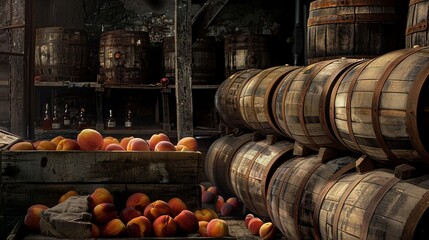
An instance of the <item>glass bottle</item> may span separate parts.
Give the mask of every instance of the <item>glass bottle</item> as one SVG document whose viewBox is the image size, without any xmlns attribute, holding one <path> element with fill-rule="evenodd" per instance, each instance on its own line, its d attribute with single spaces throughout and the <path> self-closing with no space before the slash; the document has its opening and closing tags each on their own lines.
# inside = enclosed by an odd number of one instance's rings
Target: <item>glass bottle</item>
<svg viewBox="0 0 429 240">
<path fill-rule="evenodd" d="M 45 104 L 44 117 L 42 123 L 42 129 L 44 130 L 48 130 L 52 129 L 52 120 L 50 116 L 49 108 L 49 104 L 47 103 Z"/>
<path fill-rule="evenodd" d="M 60 129 L 61 127 L 61 122 L 59 116 L 58 118 L 57 107 L 55 104 L 53 107 L 53 114 L 51 126 L 52 129 Z"/>
<path fill-rule="evenodd" d="M 126 129 L 131 129 L 133 124 L 132 121 L 132 113 L 130 109 L 128 109 L 126 114 L 124 124 Z"/>
<path fill-rule="evenodd" d="M 80 130 L 85 129 L 87 126 L 87 120 L 85 114 L 85 109 L 83 108 L 81 108 L 79 113 L 78 120 L 77 128 Z"/>
<path fill-rule="evenodd" d="M 112 129 L 116 127 L 116 121 L 114 117 L 113 116 L 113 112 L 110 108 L 109 113 L 109 117 L 107 119 L 107 129 Z"/>
<path fill-rule="evenodd" d="M 65 103 L 64 110 L 63 119 L 62 124 L 63 122 L 63 128 L 68 129 L 69 129 L 71 125 L 71 121 L 70 114 L 68 109 L 68 105 L 66 104 Z"/>
</svg>

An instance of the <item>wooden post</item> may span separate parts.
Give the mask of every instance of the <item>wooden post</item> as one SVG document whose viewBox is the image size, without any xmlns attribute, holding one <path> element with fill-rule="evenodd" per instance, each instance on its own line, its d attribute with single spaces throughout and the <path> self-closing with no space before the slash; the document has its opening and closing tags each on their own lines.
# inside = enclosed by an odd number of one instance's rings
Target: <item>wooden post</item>
<svg viewBox="0 0 429 240">
<path fill-rule="evenodd" d="M 175 7 L 175 21 L 174 25 L 175 29 L 175 57 L 176 55 L 175 64 L 176 67 L 175 72 L 176 106 L 177 118 L 177 138 L 180 139 L 186 136 L 193 136 L 193 118 L 192 95 L 192 35 L 191 0 L 176 0 Z"/>
</svg>

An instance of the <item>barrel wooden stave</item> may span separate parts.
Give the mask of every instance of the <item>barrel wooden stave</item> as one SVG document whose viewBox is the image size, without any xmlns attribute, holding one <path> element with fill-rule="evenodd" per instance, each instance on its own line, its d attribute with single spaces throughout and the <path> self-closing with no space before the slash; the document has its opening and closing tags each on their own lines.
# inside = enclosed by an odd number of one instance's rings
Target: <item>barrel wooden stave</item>
<svg viewBox="0 0 429 240">
<path fill-rule="evenodd" d="M 411 48 L 416 45 L 425 46 L 429 45 L 428 19 L 429 19 L 428 13 L 429 15 L 429 1 L 424 0 L 422 1 L 410 1 L 409 3 L 407 20 L 406 25 L 405 45 L 407 48 Z"/>
</svg>

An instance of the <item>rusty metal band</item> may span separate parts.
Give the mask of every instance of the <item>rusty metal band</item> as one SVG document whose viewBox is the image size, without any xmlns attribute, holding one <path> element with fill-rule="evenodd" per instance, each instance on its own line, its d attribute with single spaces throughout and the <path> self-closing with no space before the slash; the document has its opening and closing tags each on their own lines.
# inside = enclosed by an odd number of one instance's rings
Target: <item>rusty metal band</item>
<svg viewBox="0 0 429 240">
<path fill-rule="evenodd" d="M 381 96 L 383 88 L 393 70 L 404 60 L 408 57 L 422 50 L 421 48 L 416 48 L 412 49 L 409 49 L 403 54 L 392 61 L 389 64 L 385 69 L 381 77 L 377 81 L 375 86 L 372 100 L 371 115 L 372 121 L 372 125 L 375 135 L 375 139 L 377 143 L 393 164 L 398 163 L 399 159 L 390 149 L 387 144 L 383 137 L 379 116 L 379 105 L 381 100 Z"/>
<path fill-rule="evenodd" d="M 333 222 L 332 226 L 333 230 L 333 239 L 338 239 L 338 225 L 341 213 L 346 201 L 350 194 L 355 188 L 363 179 L 371 174 L 372 173 L 365 173 L 361 175 L 355 175 L 357 176 L 355 180 L 350 184 L 349 185 L 346 190 L 341 197 L 335 210 Z"/>
<path fill-rule="evenodd" d="M 414 207 L 408 216 L 409 216 L 405 223 L 401 238 L 402 240 L 406 240 L 413 239 L 413 236 L 417 226 L 422 216 L 425 214 L 429 207 L 429 191 L 425 192 L 419 201 Z"/>
<path fill-rule="evenodd" d="M 331 55 L 333 56 L 316 57 L 312 58 L 308 58 L 308 60 L 307 60 L 309 65 L 312 64 L 326 60 L 338 59 L 344 57 L 360 59 L 370 59 L 380 56 L 378 55 Z"/>
<path fill-rule="evenodd" d="M 427 20 L 425 21 L 412 26 L 407 27 L 406 32 L 406 34 L 407 36 L 414 33 L 425 31 L 428 29 L 428 22 Z"/>
<path fill-rule="evenodd" d="M 399 2 L 398 0 L 328 0 L 322 1 L 318 0 L 320 1 L 314 1 L 310 3 L 310 11 L 319 8 L 339 7 L 350 6 L 350 7 L 357 6 L 397 6 Z"/>
<path fill-rule="evenodd" d="M 319 240 L 320 238 L 319 220 L 320 210 L 322 206 L 323 201 L 329 191 L 340 178 L 345 174 L 353 170 L 355 170 L 356 166 L 356 162 L 354 161 L 349 163 L 340 169 L 331 176 L 319 194 L 315 202 L 315 205 L 313 215 L 313 236 L 314 236 L 316 240 Z"/>
<path fill-rule="evenodd" d="M 320 161 L 311 168 L 303 178 L 301 182 L 301 184 L 297 192 L 296 192 L 293 209 L 293 215 L 295 226 L 295 230 L 300 239 L 303 239 L 301 235 L 301 233 L 299 225 L 299 211 L 304 191 L 309 180 L 312 175 L 313 177 L 314 172 L 321 167 L 321 166 L 325 164 L 321 161 Z"/>
<path fill-rule="evenodd" d="M 292 74 L 286 76 L 283 80 L 283 82 L 286 78 L 287 82 L 286 85 L 284 89 L 284 92 L 282 100 L 281 110 L 281 114 L 285 122 L 285 128 L 287 129 L 283 129 L 283 133 L 284 131 L 286 135 L 292 139 L 293 139 L 293 136 L 289 128 L 286 118 L 286 107 L 283 107 L 283 104 L 286 103 L 286 98 L 290 89 L 292 83 L 295 78 L 304 68 L 300 69 L 298 69 L 293 71 Z"/>
<path fill-rule="evenodd" d="M 398 21 L 398 14 L 370 13 L 363 14 L 351 14 L 331 15 L 315 17 L 310 17 L 307 22 L 308 27 L 319 25 L 331 24 L 348 23 L 358 23 L 363 22 L 374 23 L 393 23 Z"/>
<path fill-rule="evenodd" d="M 427 64 L 420 72 L 416 77 L 414 82 L 409 92 L 407 101 L 406 112 L 406 127 L 409 131 L 411 142 L 413 146 L 418 152 L 425 161 L 429 161 L 429 154 L 426 149 L 425 144 L 421 142 L 420 134 L 418 122 L 419 116 L 418 107 L 421 94 L 428 94 L 423 92 L 422 91 L 423 87 L 428 79 L 429 73 L 429 67 Z M 425 47 L 424 50 L 428 50 L 428 47 Z"/>
<path fill-rule="evenodd" d="M 312 71 L 310 75 L 305 79 L 305 82 L 301 93 L 300 93 L 298 105 L 298 117 L 300 122 L 301 128 L 302 128 L 304 133 L 311 145 L 319 149 L 319 145 L 313 140 L 307 127 L 305 121 L 304 117 L 305 99 L 307 93 L 311 86 L 313 82 L 314 77 L 320 73 L 324 68 L 336 60 L 329 60 L 331 61 L 321 62 L 316 64 L 314 71 Z"/>
<path fill-rule="evenodd" d="M 360 239 L 365 240 L 368 238 L 368 233 L 370 224 L 377 208 L 383 198 L 390 189 L 402 179 L 397 178 L 393 176 L 388 182 L 383 185 L 373 197 L 369 203 L 364 215 L 363 219 L 362 224 L 360 227 Z"/>
<path fill-rule="evenodd" d="M 426 2 L 428 0 L 409 0 L 409 6 L 411 6 L 422 2 Z"/>
</svg>

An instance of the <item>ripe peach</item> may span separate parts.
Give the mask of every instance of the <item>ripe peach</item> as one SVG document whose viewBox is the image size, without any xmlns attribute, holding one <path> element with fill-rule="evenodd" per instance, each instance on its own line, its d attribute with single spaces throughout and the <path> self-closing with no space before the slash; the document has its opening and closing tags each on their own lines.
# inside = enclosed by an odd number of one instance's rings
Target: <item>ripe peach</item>
<svg viewBox="0 0 429 240">
<path fill-rule="evenodd" d="M 212 203 L 216 200 L 216 196 L 213 192 L 207 191 L 205 191 L 202 195 L 202 203 Z"/>
<path fill-rule="evenodd" d="M 57 145 L 54 143 L 50 141 L 45 140 L 41 140 L 36 149 L 37 150 L 56 150 Z"/>
<path fill-rule="evenodd" d="M 194 211 L 194 213 L 199 221 L 206 221 L 208 222 L 213 219 L 218 217 L 217 213 L 213 210 L 209 208 L 205 208 L 198 210 Z"/>
<path fill-rule="evenodd" d="M 128 136 L 130 137 L 125 137 L 120 140 L 120 145 L 125 149 L 127 149 L 128 144 L 131 139 L 135 137 L 132 136 Z"/>
<path fill-rule="evenodd" d="M 234 211 L 240 211 L 242 207 L 242 203 L 240 201 L 237 197 L 232 197 L 228 198 L 225 202 L 226 203 L 228 203 L 232 205 L 234 209 Z"/>
<path fill-rule="evenodd" d="M 246 215 L 244 221 L 246 229 L 247 227 L 248 229 L 248 224 L 251 219 L 255 217 L 252 213 L 250 213 Z"/>
<path fill-rule="evenodd" d="M 165 134 L 164 133 L 160 133 L 158 134 L 154 134 L 150 137 L 149 142 L 150 150 L 153 151 L 155 150 L 155 146 L 160 142 L 162 141 L 166 141 L 171 142 L 169 137 Z"/>
<path fill-rule="evenodd" d="M 77 135 L 77 141 L 81 149 L 90 151 L 94 150 L 98 150 L 102 147 L 104 142 L 103 139 L 102 135 L 96 130 L 87 128 L 87 129 L 80 130 L 82 131 Z"/>
<path fill-rule="evenodd" d="M 138 192 L 136 193 L 134 193 L 127 198 L 126 203 L 126 207 L 134 207 L 143 214 L 145 207 L 151 203 L 149 196 L 144 193 Z"/>
<path fill-rule="evenodd" d="M 20 150 L 35 150 L 33 143 L 32 143 L 28 141 L 24 141 L 22 142 L 18 142 L 12 145 L 9 150 L 13 151 Z"/>
<path fill-rule="evenodd" d="M 222 206 L 220 213 L 221 211 L 221 215 L 226 216 L 231 216 L 235 214 L 235 210 L 234 206 L 227 202 Z"/>
<path fill-rule="evenodd" d="M 197 151 L 197 142 L 195 138 L 193 137 L 183 137 L 178 141 L 176 145 L 183 145 L 187 147 L 190 151 Z"/>
<path fill-rule="evenodd" d="M 41 143 L 40 142 L 44 140 L 37 140 L 32 143 L 35 150 L 36 148 L 37 150 L 37 146 Z"/>
<path fill-rule="evenodd" d="M 212 193 L 217 196 L 219 193 L 218 188 L 215 186 L 211 186 L 207 188 L 208 193 L 209 192 L 213 192 Z"/>
<path fill-rule="evenodd" d="M 66 138 L 66 139 L 61 140 L 58 144 L 56 148 L 57 151 L 66 150 L 80 150 L 80 147 L 76 140 Z"/>
<path fill-rule="evenodd" d="M 172 237 L 176 236 L 177 232 L 177 224 L 171 216 L 167 215 L 161 215 L 155 219 L 152 225 L 153 227 L 154 235 L 157 237 Z"/>
<path fill-rule="evenodd" d="M 224 200 L 223 196 L 219 195 L 216 198 L 215 205 L 215 209 L 217 212 L 221 212 L 221 210 L 224 204 L 225 204 L 225 200 Z"/>
<path fill-rule="evenodd" d="M 144 216 L 140 216 L 135 218 L 134 218 L 127 223 L 126 226 L 127 233 L 129 237 L 147 237 L 151 236 L 152 229 L 152 225 L 150 221 L 145 217 Z"/>
<path fill-rule="evenodd" d="M 212 219 L 207 225 L 207 236 L 210 237 L 224 237 L 229 235 L 229 229 L 227 224 L 225 220 L 217 218 L 216 219 Z"/>
<path fill-rule="evenodd" d="M 100 228 L 96 225 L 97 224 L 91 223 L 91 234 L 92 238 L 96 238 L 100 237 L 101 233 L 101 232 Z"/>
<path fill-rule="evenodd" d="M 167 203 L 170 207 L 173 213 L 173 216 L 177 216 L 178 214 L 184 210 L 188 209 L 187 208 L 186 204 L 179 198 L 175 197 L 172 197 Z"/>
<path fill-rule="evenodd" d="M 251 234 L 256 236 L 259 235 L 259 230 L 262 225 L 263 225 L 263 221 L 258 217 L 253 217 L 255 218 L 250 219 L 248 224 L 248 228 Z"/>
<path fill-rule="evenodd" d="M 199 221 L 198 223 L 199 227 L 198 232 L 199 233 L 201 237 L 207 237 L 207 228 L 208 222 L 206 221 Z"/>
<path fill-rule="evenodd" d="M 206 190 L 205 186 L 200 184 L 201 192 L 201 197 L 202 195 Z"/>
<path fill-rule="evenodd" d="M 88 201 L 90 209 L 92 209 L 97 205 L 101 203 L 109 203 L 113 204 L 113 197 L 112 195 L 107 189 L 103 188 L 96 188 L 93 193 L 90 194 L 90 196 L 88 196 Z"/>
<path fill-rule="evenodd" d="M 125 235 L 126 231 L 126 226 L 120 219 L 116 218 L 114 219 L 112 219 L 109 221 L 102 227 L 101 234 L 102 237 L 117 237 Z"/>
<path fill-rule="evenodd" d="M 50 141 L 57 145 L 58 145 L 58 144 L 61 140 L 66 139 L 62 136 L 57 136 L 52 139 Z"/>
<path fill-rule="evenodd" d="M 30 230 L 35 231 L 40 231 L 39 222 L 40 222 L 41 214 L 44 210 L 48 209 L 49 208 L 45 205 L 40 204 L 36 204 L 31 206 L 27 209 L 27 212 L 24 218 L 24 223 L 26 227 Z"/>
<path fill-rule="evenodd" d="M 275 225 L 271 222 L 266 222 L 260 227 L 259 232 L 259 236 L 264 240 L 270 240 L 275 239 L 276 233 L 277 235 L 278 230 Z"/>
<path fill-rule="evenodd" d="M 62 203 L 63 202 L 72 196 L 76 196 L 80 195 L 76 192 L 77 191 L 71 190 L 69 191 L 64 194 L 59 198 L 58 203 Z"/>
<path fill-rule="evenodd" d="M 152 222 L 157 218 L 162 215 L 166 215 L 173 216 L 173 213 L 167 202 L 166 202 L 162 200 L 156 200 L 145 207 L 143 214 L 145 216 Z"/>
<path fill-rule="evenodd" d="M 134 208 L 135 207 L 127 207 L 123 209 L 122 209 L 119 215 L 119 217 L 124 224 L 126 224 L 131 220 L 137 217 L 142 216 L 142 213 Z"/>
<path fill-rule="evenodd" d="M 171 142 L 167 141 L 161 141 L 157 143 L 154 149 L 154 151 L 176 151 L 176 148 L 175 147 Z"/>
<path fill-rule="evenodd" d="M 175 217 L 174 218 L 175 223 L 176 221 L 178 233 L 182 234 L 180 235 L 185 235 L 197 232 L 199 227 L 198 222 L 199 222 L 197 218 L 193 212 L 188 210 L 183 210 Z"/>
<path fill-rule="evenodd" d="M 108 145 L 112 143 L 120 144 L 118 143 L 120 143 L 118 139 L 111 136 L 106 136 L 108 137 L 104 137 L 103 140 L 103 144 L 101 148 L 101 150 L 105 150 Z"/>
<path fill-rule="evenodd" d="M 141 138 L 132 138 L 128 143 L 127 147 L 127 151 L 150 151 L 149 145 L 146 140 L 145 140 Z"/>
<path fill-rule="evenodd" d="M 111 203 L 101 203 L 97 205 L 96 205 L 93 210 L 92 213 L 92 220 L 96 223 L 100 224 L 104 224 L 115 218 L 117 218 L 117 211 L 115 205 L 114 205 Z"/>
<path fill-rule="evenodd" d="M 105 151 L 125 151 L 125 150 L 120 144 L 114 143 L 110 143 L 112 144 L 107 145 L 105 149 Z"/>
<path fill-rule="evenodd" d="M 175 146 L 176 150 L 177 151 L 190 151 L 186 146 L 182 145 L 177 145 Z"/>
</svg>

